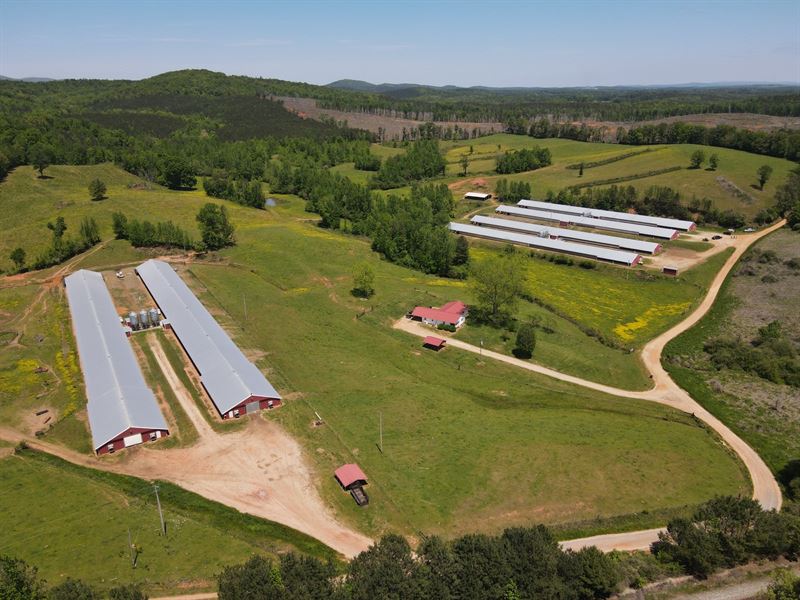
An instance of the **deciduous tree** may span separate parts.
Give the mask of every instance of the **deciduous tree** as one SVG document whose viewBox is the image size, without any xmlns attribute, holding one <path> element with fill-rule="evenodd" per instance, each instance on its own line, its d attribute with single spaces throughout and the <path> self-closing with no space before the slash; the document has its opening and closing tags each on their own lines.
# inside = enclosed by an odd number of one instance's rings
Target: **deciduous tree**
<svg viewBox="0 0 800 600">
<path fill-rule="evenodd" d="M 531 323 L 523 323 L 517 328 L 516 342 L 514 350 L 514 354 L 519 358 L 531 358 L 535 348 L 536 342 L 536 338 L 535 329 Z"/>
<path fill-rule="evenodd" d="M 364 298 L 368 298 L 375 293 L 374 287 L 375 275 L 373 268 L 368 262 L 361 262 L 354 267 L 353 274 L 353 287 L 352 291 L 353 295 Z"/>
<path fill-rule="evenodd" d="M 207 203 L 201 208 L 196 217 L 200 227 L 201 233 L 202 241 L 206 249 L 211 250 L 216 250 L 235 244 L 234 231 L 234 226 L 229 220 L 227 211 L 224 206 L 211 203 Z"/>
<path fill-rule="evenodd" d="M 695 169 L 699 169 L 705 160 L 705 154 L 702 150 L 698 149 L 693 152 L 690 158 L 690 168 Z"/>
<path fill-rule="evenodd" d="M 96 201 L 102 200 L 105 196 L 107 190 L 106 186 L 104 182 L 98 178 L 92 180 L 89 184 L 88 188 L 91 200 Z"/>
<path fill-rule="evenodd" d="M 17 270 L 21 270 L 24 266 L 26 258 L 26 253 L 24 249 L 20 247 L 16 247 L 10 254 L 10 258 L 14 263 Z"/>
<path fill-rule="evenodd" d="M 763 165 L 758 168 L 757 173 L 758 180 L 760 189 L 763 190 L 765 185 L 771 177 L 773 169 L 770 165 Z"/>
<path fill-rule="evenodd" d="M 524 272 L 521 258 L 517 253 L 502 255 L 494 255 L 473 265 L 471 283 L 480 308 L 484 310 L 489 318 L 494 319 L 513 310 L 523 290 L 524 282 Z"/>
</svg>

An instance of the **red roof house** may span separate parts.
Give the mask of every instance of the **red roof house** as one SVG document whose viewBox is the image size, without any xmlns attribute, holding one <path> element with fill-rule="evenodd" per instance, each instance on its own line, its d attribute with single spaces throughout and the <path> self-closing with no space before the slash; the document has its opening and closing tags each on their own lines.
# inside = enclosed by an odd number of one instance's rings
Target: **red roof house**
<svg viewBox="0 0 800 600">
<path fill-rule="evenodd" d="M 344 489 L 348 489 L 355 485 L 365 485 L 367 482 L 367 477 L 357 464 L 351 463 L 342 466 L 335 470 L 335 477 Z"/>
<path fill-rule="evenodd" d="M 415 307 L 411 314 L 411 317 L 430 325 L 437 325 L 446 324 L 458 327 L 463 324 L 468 313 L 466 305 L 459 301 L 451 301 L 438 308 L 434 307 L 425 307 L 419 306 Z"/>
</svg>

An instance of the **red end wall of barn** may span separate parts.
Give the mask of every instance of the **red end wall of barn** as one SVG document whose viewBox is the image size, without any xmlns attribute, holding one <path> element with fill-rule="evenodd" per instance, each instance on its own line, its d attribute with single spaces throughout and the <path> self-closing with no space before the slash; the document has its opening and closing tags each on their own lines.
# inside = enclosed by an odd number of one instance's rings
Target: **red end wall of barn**
<svg viewBox="0 0 800 600">
<path fill-rule="evenodd" d="M 239 409 L 240 413 L 240 417 L 246 415 L 246 411 L 247 405 L 258 401 L 260 410 L 269 409 L 269 402 L 272 401 L 272 407 L 276 408 L 282 405 L 281 399 L 276 398 L 272 398 L 260 396 L 251 396 L 231 409 L 231 411 Z M 229 418 L 230 411 L 220 416 L 224 419 Z"/>
<path fill-rule="evenodd" d="M 143 443 L 149 442 L 149 434 L 154 432 L 161 431 L 161 437 L 166 437 L 170 433 L 166 430 L 151 429 L 141 428 L 130 428 L 123 432 L 113 439 L 107 442 L 95 450 L 97 455 L 102 455 L 110 452 L 108 446 L 113 444 L 115 452 L 125 448 L 124 442 L 124 438 L 133 435 L 141 433 L 143 438 Z"/>
</svg>

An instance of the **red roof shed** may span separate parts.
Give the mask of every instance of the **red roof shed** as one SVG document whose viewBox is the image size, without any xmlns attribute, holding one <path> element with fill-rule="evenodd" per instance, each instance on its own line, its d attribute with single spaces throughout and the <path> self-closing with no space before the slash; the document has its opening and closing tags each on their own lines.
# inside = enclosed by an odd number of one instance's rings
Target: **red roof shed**
<svg viewBox="0 0 800 600">
<path fill-rule="evenodd" d="M 437 350 L 443 348 L 446 343 L 446 340 L 433 336 L 426 336 L 423 341 L 423 345 L 431 348 Z"/>
<path fill-rule="evenodd" d="M 342 466 L 335 470 L 335 477 L 343 488 L 347 489 L 355 483 L 367 484 L 367 477 L 357 464 L 351 463 Z"/>
</svg>

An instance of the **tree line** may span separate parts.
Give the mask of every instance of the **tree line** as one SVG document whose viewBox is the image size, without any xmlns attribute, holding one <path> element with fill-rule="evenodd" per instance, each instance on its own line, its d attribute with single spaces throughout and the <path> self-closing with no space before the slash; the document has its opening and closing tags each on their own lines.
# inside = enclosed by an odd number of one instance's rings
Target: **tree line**
<svg viewBox="0 0 800 600">
<path fill-rule="evenodd" d="M 30 268 L 35 270 L 42 269 L 59 264 L 99 243 L 101 239 L 98 226 L 94 218 L 90 217 L 85 217 L 81 220 L 77 234 L 73 236 L 65 235 L 68 227 L 64 217 L 59 216 L 53 221 L 46 224 L 51 233 L 50 245 L 28 266 L 27 261 L 27 252 L 23 247 L 16 247 L 9 256 L 13 263 L 17 272 L 22 272 Z"/>
<path fill-rule="evenodd" d="M 522 120 L 508 125 L 508 131 L 512 133 L 525 134 L 537 138 L 561 138 L 593 142 L 613 142 L 630 145 L 679 144 L 695 144 L 734 149 L 759 154 L 783 158 L 797 162 L 800 158 L 800 130 L 778 129 L 767 131 L 753 131 L 726 125 L 719 125 L 711 127 L 682 122 L 651 124 L 628 127 L 620 127 L 613 133 L 606 126 L 593 127 L 586 124 L 560 123 L 543 117 L 530 124 Z"/>
<path fill-rule="evenodd" d="M 800 556 L 800 519 L 796 504 L 788 504 L 785 512 L 764 511 L 755 499 L 722 495 L 698 507 L 691 516 L 672 519 L 647 554 L 618 552 L 606 554 L 591 546 L 578 551 L 562 550 L 552 532 L 544 526 L 506 528 L 500 535 L 468 534 L 446 541 L 436 536 L 424 537 L 414 550 L 403 536 L 388 534 L 344 565 L 288 552 L 276 559 L 255 555 L 242 564 L 224 567 L 217 578 L 219 600 L 373 600 L 377 598 L 404 600 L 591 600 L 607 598 L 627 587 L 637 587 L 681 572 L 703 579 L 719 570 L 759 560 L 796 559 Z M 135 584 L 113 587 L 107 595 L 80 580 L 69 579 L 49 590 L 34 568 L 19 560 L 4 556 L 0 557 L 0 597 L 23 600 L 146 600 L 146 596 Z"/>
<path fill-rule="evenodd" d="M 744 226 L 747 221 L 744 215 L 730 209 L 722 211 L 716 208 L 710 199 L 694 197 L 683 203 L 681 193 L 667 186 L 652 186 L 641 192 L 632 186 L 611 186 L 602 188 L 589 187 L 581 189 L 567 188 L 555 193 L 549 190 L 545 198 L 549 202 L 624 212 L 634 209 L 636 213 L 640 214 L 690 220 L 708 224 L 717 224 L 723 227 L 738 228 Z"/>
</svg>

